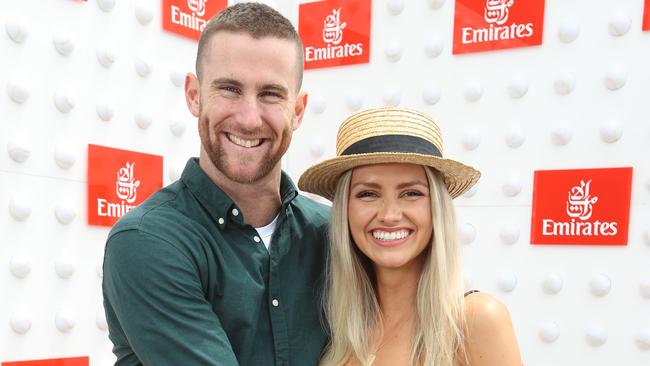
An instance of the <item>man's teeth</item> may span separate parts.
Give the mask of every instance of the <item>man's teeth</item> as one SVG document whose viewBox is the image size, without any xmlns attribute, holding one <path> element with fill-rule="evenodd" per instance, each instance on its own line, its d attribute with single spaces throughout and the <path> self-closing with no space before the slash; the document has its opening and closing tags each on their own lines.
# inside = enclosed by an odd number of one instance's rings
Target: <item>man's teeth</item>
<svg viewBox="0 0 650 366">
<path fill-rule="evenodd" d="M 375 230 L 371 233 L 375 239 L 388 241 L 389 240 L 397 240 L 402 239 L 408 236 L 409 235 L 409 231 L 405 230 L 401 231 L 397 231 L 389 232 Z"/>
<path fill-rule="evenodd" d="M 255 147 L 259 145 L 262 139 L 246 140 L 242 139 L 233 134 L 228 134 L 228 136 L 230 140 L 231 141 L 237 145 L 249 148 L 251 147 Z"/>
</svg>

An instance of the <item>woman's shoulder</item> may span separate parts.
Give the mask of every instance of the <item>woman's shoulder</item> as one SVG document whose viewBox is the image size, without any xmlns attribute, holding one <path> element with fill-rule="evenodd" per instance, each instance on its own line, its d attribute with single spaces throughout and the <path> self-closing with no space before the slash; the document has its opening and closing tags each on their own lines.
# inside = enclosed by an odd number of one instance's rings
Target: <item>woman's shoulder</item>
<svg viewBox="0 0 650 366">
<path fill-rule="evenodd" d="M 466 323 L 465 346 L 471 365 L 498 365 L 502 366 L 521 365 L 521 359 L 512 323 L 508 309 L 503 303 L 490 294 L 482 292 L 476 292 L 465 296 L 464 309 Z"/>
</svg>

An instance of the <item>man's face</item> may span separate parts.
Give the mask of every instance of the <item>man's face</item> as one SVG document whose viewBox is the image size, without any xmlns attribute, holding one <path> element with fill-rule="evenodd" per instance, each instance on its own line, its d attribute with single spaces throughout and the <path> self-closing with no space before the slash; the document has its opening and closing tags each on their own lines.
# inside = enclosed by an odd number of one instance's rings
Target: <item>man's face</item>
<svg viewBox="0 0 650 366">
<path fill-rule="evenodd" d="M 255 39 L 246 34 L 221 31 L 213 36 L 202 61 L 202 79 L 199 84 L 198 110 L 190 108 L 199 118 L 199 130 L 202 146 L 213 165 L 230 180 L 240 183 L 253 183 L 267 176 L 270 172 L 280 168 L 280 160 L 288 148 L 293 132 L 299 125 L 302 118 L 306 96 L 297 94 L 298 77 L 296 45 L 290 41 L 271 37 Z"/>
</svg>

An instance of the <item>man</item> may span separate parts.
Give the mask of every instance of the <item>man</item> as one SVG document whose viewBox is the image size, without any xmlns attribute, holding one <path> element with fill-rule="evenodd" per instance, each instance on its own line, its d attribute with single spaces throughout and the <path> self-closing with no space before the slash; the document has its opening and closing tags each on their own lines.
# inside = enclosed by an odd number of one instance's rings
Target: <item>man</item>
<svg viewBox="0 0 650 366">
<path fill-rule="evenodd" d="M 256 365 L 316 365 L 326 340 L 321 326 L 318 293 L 323 274 L 325 233 L 328 215 L 326 208 L 298 194 L 289 177 L 281 171 L 280 161 L 303 117 L 308 95 L 300 91 L 303 68 L 301 41 L 289 21 L 273 9 L 261 4 L 247 3 L 228 8 L 208 22 L 199 42 L 195 75 L 189 74 L 185 81 L 185 95 L 190 112 L 197 117 L 201 145 L 200 158 L 189 160 L 180 180 L 159 191 L 119 221 L 109 234 L 105 252 L 103 289 L 105 310 L 118 365 Z"/>
</svg>

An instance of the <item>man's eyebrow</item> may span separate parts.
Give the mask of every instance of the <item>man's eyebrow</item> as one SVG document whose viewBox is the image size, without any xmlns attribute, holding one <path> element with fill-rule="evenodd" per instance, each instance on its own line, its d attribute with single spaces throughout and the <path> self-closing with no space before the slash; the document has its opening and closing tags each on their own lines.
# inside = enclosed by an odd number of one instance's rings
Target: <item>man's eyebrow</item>
<svg viewBox="0 0 650 366">
<path fill-rule="evenodd" d="M 217 78 L 219 79 L 214 79 L 211 83 L 211 89 L 217 89 L 221 86 L 226 85 L 234 86 L 240 88 L 244 85 L 239 81 L 234 79 L 228 78 Z"/>
</svg>

